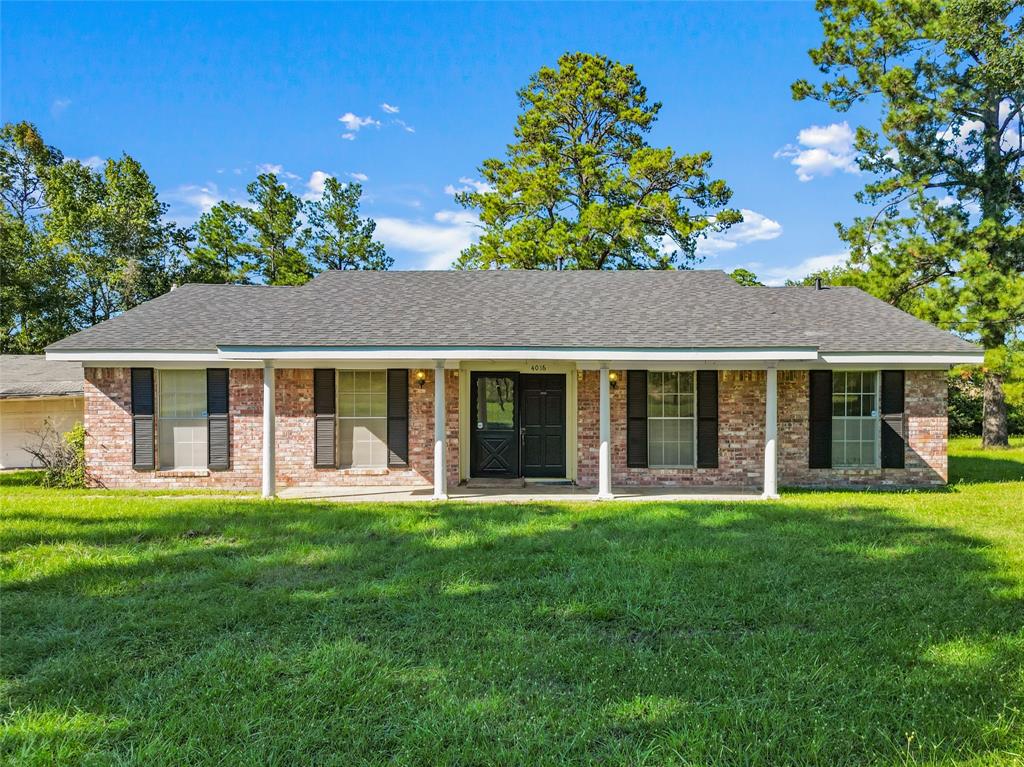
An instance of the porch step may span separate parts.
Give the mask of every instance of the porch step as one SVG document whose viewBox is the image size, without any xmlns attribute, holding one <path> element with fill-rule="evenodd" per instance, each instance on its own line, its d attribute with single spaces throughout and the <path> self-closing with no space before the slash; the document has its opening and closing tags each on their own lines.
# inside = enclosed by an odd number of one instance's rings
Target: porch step
<svg viewBox="0 0 1024 767">
<path fill-rule="evenodd" d="M 573 481 L 566 478 L 526 478 L 524 481 L 527 486 L 534 486 L 538 485 L 547 486 L 573 486 Z"/>
<path fill-rule="evenodd" d="M 466 487 L 471 488 L 520 488 L 525 487 L 525 481 L 521 478 L 472 478 L 467 480 Z"/>
</svg>

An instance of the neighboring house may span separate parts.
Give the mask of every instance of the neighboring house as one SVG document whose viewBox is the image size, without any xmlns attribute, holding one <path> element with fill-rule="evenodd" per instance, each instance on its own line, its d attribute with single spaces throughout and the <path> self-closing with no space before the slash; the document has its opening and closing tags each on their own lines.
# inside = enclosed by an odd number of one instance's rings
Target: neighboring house
<svg viewBox="0 0 1024 767">
<path fill-rule="evenodd" d="M 36 459 L 24 448 L 39 446 L 48 424 L 56 434 L 62 434 L 83 419 L 83 371 L 81 363 L 62 361 L 47 361 L 44 355 L 0 355 L 0 469 L 25 468 L 37 465 Z"/>
<path fill-rule="evenodd" d="M 830 486 L 932 486 L 947 481 L 946 369 L 952 364 L 981 362 L 982 350 L 851 287 L 741 287 L 720 271 L 518 271 L 326 272 L 302 287 L 188 285 L 48 347 L 48 358 L 84 363 L 88 467 L 95 481 L 111 487 L 197 487 L 260 488 L 269 497 L 280 487 L 433 484 L 435 497 L 445 497 L 448 485 L 478 478 L 572 481 L 609 498 L 615 486 L 743 487 L 775 496 L 779 484 Z"/>
</svg>

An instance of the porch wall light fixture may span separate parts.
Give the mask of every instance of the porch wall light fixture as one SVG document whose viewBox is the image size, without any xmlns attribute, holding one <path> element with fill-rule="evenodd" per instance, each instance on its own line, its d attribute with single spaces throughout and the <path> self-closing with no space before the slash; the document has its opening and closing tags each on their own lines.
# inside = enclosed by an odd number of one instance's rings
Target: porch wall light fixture
<svg viewBox="0 0 1024 767">
<path fill-rule="evenodd" d="M 423 370 L 417 370 L 414 375 L 416 382 L 421 389 L 426 385 L 427 376 L 426 372 Z"/>
<path fill-rule="evenodd" d="M 615 371 L 611 371 L 608 373 L 608 377 L 611 388 L 616 388 L 619 380 L 619 374 Z"/>
</svg>

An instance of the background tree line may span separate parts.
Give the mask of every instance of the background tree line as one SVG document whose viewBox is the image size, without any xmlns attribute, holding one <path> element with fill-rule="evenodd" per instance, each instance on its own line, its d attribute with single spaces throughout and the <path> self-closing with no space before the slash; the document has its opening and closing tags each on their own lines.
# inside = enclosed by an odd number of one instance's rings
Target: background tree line
<svg viewBox="0 0 1024 767">
<path fill-rule="evenodd" d="M 261 174 L 247 187 L 247 202 L 221 201 L 189 228 L 167 219 L 167 209 L 139 161 L 126 154 L 94 168 L 64 156 L 58 148 L 47 145 L 33 124 L 23 122 L 3 125 L 0 138 L 0 353 L 39 353 L 47 344 L 121 313 L 184 282 L 301 284 L 325 269 L 388 269 L 393 261 L 374 237 L 375 222 L 358 214 L 362 187 L 327 177 L 320 198 L 303 201 L 273 174 Z"/>
</svg>

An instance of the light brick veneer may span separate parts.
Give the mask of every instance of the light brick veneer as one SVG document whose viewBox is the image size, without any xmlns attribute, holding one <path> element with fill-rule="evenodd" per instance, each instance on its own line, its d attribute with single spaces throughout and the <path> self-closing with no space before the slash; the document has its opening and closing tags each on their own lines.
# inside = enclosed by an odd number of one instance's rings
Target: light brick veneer
<svg viewBox="0 0 1024 767">
<path fill-rule="evenodd" d="M 765 393 L 764 373 L 756 371 L 724 371 L 719 374 L 719 467 L 709 469 L 665 469 L 631 468 L 626 465 L 626 371 L 619 371 L 619 385 L 610 391 L 612 484 L 622 486 L 660 485 L 667 486 L 760 486 L 763 474 L 763 448 Z M 577 397 L 579 405 L 578 483 L 587 486 L 596 486 L 598 476 L 599 424 L 599 371 L 584 371 L 578 380 Z"/>
<path fill-rule="evenodd" d="M 865 486 L 874 485 L 927 486 L 945 483 L 947 475 L 947 430 L 945 373 L 940 370 L 906 372 L 905 400 L 907 448 L 905 469 L 808 469 L 809 413 L 807 371 L 779 371 L 778 437 L 779 479 L 780 485 L 835 486 Z M 652 485 L 761 487 L 763 480 L 765 385 L 765 371 L 720 371 L 719 376 L 719 467 L 711 469 L 663 469 L 629 468 L 626 463 L 626 371 L 619 371 L 619 385 L 610 391 L 612 484 L 621 486 Z M 599 423 L 599 371 L 585 371 L 578 374 L 578 484 L 596 487 L 598 476 Z"/>
<path fill-rule="evenodd" d="M 85 368 L 85 392 L 86 459 L 92 484 L 109 487 L 140 487 L 258 489 L 261 482 L 262 420 L 262 369 L 230 369 L 229 377 L 231 468 L 225 471 L 180 472 L 176 471 L 138 471 L 132 468 L 132 431 L 129 368 Z M 279 487 L 300 486 L 391 485 L 430 484 L 432 480 L 434 418 L 433 407 L 433 371 L 428 371 L 427 383 L 421 388 L 410 375 L 409 398 L 409 468 L 396 470 L 384 469 L 318 469 L 313 466 L 312 369 L 282 369 L 276 371 L 276 479 Z M 458 482 L 458 371 L 446 371 L 447 470 L 450 484 Z"/>
<path fill-rule="evenodd" d="M 779 485 L 820 486 L 930 486 L 945 484 L 947 478 L 947 391 L 946 376 L 943 370 L 908 370 L 905 374 L 905 435 L 907 444 L 904 469 L 808 469 L 809 419 L 808 391 L 809 377 L 807 371 L 785 371 L 779 373 L 779 402 L 778 419 L 779 441 Z"/>
</svg>

